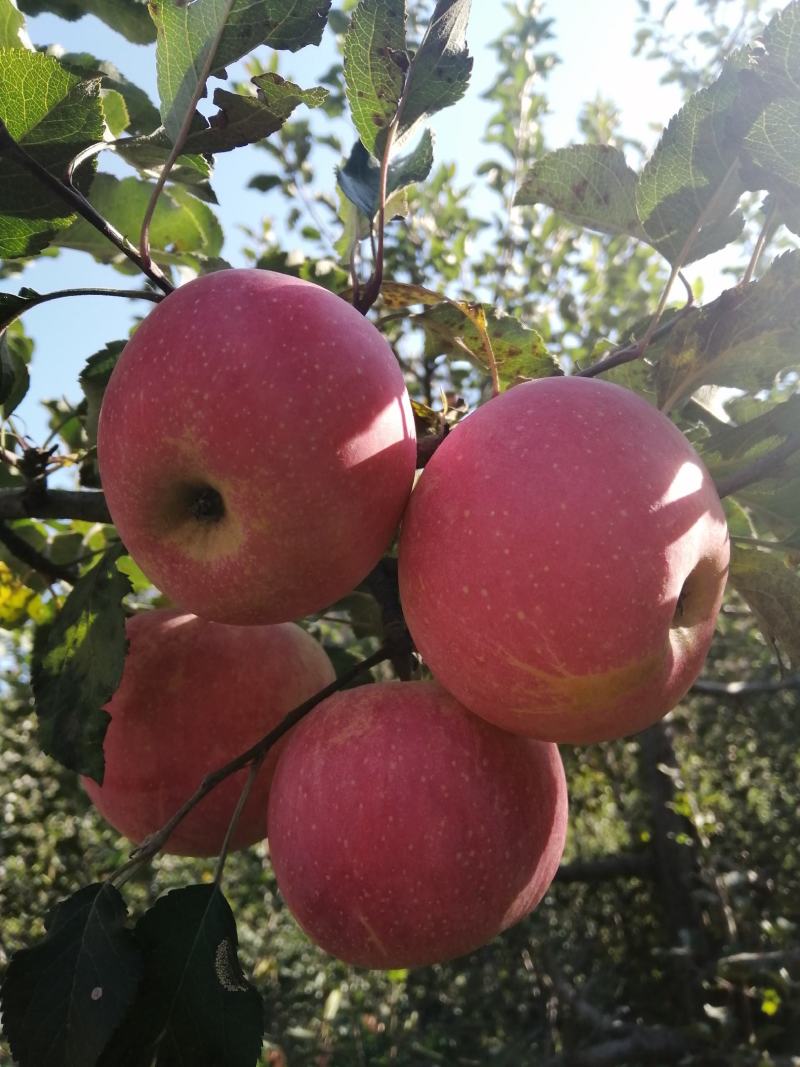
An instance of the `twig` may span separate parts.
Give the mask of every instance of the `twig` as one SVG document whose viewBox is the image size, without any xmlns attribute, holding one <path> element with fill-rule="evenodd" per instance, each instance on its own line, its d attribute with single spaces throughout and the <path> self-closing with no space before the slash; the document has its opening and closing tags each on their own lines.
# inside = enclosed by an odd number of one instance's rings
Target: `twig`
<svg viewBox="0 0 800 1067">
<path fill-rule="evenodd" d="M 157 266 L 144 261 L 137 250 L 108 220 L 103 217 L 73 185 L 54 176 L 21 146 L 13 138 L 4 123 L 0 119 L 0 148 L 16 159 L 20 164 L 69 205 L 73 211 L 80 215 L 100 232 L 126 256 L 130 259 L 167 295 L 175 288 Z"/>
<path fill-rule="evenodd" d="M 556 882 L 569 884 L 610 880 L 617 878 L 652 876 L 655 870 L 654 860 L 651 852 L 642 850 L 635 852 L 622 852 L 599 857 L 595 859 L 583 861 L 578 860 L 561 866 L 554 877 Z"/>
<path fill-rule="evenodd" d="M 59 518 L 110 524 L 112 521 L 102 492 L 93 490 L 63 490 L 37 487 L 29 488 L 0 488 L 0 519 L 38 518 L 43 519 Z"/>
<path fill-rule="evenodd" d="M 215 886 L 220 887 L 225 864 L 230 849 L 231 843 L 243 809 L 252 791 L 257 776 L 263 764 L 266 753 L 252 763 L 248 776 L 242 789 L 227 829 L 221 850 L 218 858 L 214 881 Z"/>
<path fill-rule="evenodd" d="M 325 699 L 344 688 L 358 677 L 393 656 L 397 649 L 388 641 L 371 655 L 345 672 L 340 677 L 287 714 L 280 724 L 248 749 L 221 767 L 205 776 L 197 788 L 161 829 L 148 837 L 133 851 L 129 860 L 112 875 L 111 880 L 114 884 L 121 884 L 133 870 L 150 861 L 164 845 L 173 832 L 191 810 L 222 781 L 261 758 L 297 723 Z"/>
<path fill-rule="evenodd" d="M 788 689 L 800 688 L 800 673 L 796 673 L 777 680 L 763 680 L 724 682 L 708 679 L 698 679 L 692 686 L 692 691 L 723 696 L 744 696 L 749 694 L 777 692 Z"/>
<path fill-rule="evenodd" d="M 74 584 L 78 576 L 76 567 L 57 564 L 38 551 L 27 541 L 5 523 L 0 520 L 0 541 L 12 555 L 51 581 L 63 581 Z"/>
<path fill-rule="evenodd" d="M 800 449 L 800 433 L 795 433 L 790 435 L 777 447 L 745 466 L 725 477 L 715 480 L 718 495 L 722 498 L 734 494 L 740 490 L 754 483 L 777 474 L 787 459 Z"/>
<path fill-rule="evenodd" d="M 132 299 L 139 299 L 157 303 L 164 299 L 164 294 L 155 292 L 151 290 L 122 290 L 100 287 L 90 287 L 88 288 L 70 288 L 32 296 L 18 298 L 26 301 L 26 306 L 20 309 L 15 318 L 31 308 L 55 299 L 77 296 L 107 296 Z"/>
<path fill-rule="evenodd" d="M 749 283 L 753 277 L 766 246 L 774 233 L 777 202 L 773 202 L 766 215 L 764 223 L 757 238 L 751 258 L 739 284 L 743 286 Z"/>
<path fill-rule="evenodd" d="M 617 366 L 640 359 L 642 352 L 642 341 L 634 341 L 613 350 L 595 363 L 577 372 L 575 376 L 584 377 L 593 377 L 612 369 Z M 668 333 L 687 312 L 690 308 L 686 306 L 679 311 L 675 316 L 659 326 L 650 339 L 650 343 Z"/>
<path fill-rule="evenodd" d="M 218 29 L 209 47 L 193 92 L 172 148 L 158 176 L 143 219 L 140 234 L 139 253 L 143 262 L 150 264 L 149 228 L 156 209 L 158 200 L 174 164 L 181 153 L 195 115 L 197 104 L 205 93 L 207 80 L 212 69 L 219 45 L 235 0 L 228 0 L 219 22 Z"/>
</svg>

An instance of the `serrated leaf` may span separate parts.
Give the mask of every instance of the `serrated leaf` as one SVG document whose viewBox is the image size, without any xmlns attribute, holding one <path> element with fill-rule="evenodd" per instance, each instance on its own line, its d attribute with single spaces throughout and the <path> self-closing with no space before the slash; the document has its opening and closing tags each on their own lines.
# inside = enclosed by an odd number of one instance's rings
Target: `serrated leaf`
<svg viewBox="0 0 800 1067">
<path fill-rule="evenodd" d="M 158 177 L 171 154 L 172 148 L 162 126 L 151 134 L 122 139 L 115 144 L 114 151 L 130 165 L 149 177 Z M 211 189 L 207 182 L 212 172 L 211 161 L 199 153 L 182 153 L 171 167 L 168 178 L 169 183 L 185 184 L 194 189 L 197 196 L 201 195 L 197 188 Z M 216 202 L 214 197 L 203 196 L 203 198 Z"/>
<path fill-rule="evenodd" d="M 118 137 L 130 126 L 130 118 L 124 98 L 117 90 L 109 89 L 101 89 L 101 98 L 104 117 L 110 133 L 114 137 Z"/>
<path fill-rule="evenodd" d="M 12 0 L 0 0 L 0 48 L 18 48 L 25 47 L 24 18 Z"/>
<path fill-rule="evenodd" d="M 572 146 L 547 154 L 529 169 L 515 198 L 516 205 L 545 204 L 579 225 L 610 234 L 625 234 L 647 241 L 647 237 L 639 221 L 636 205 L 636 174 L 627 164 L 623 155 L 618 149 L 605 145 L 586 144 Z"/>
<path fill-rule="evenodd" d="M 795 0 L 775 14 L 759 38 L 761 47 L 756 54 L 756 64 L 760 74 L 779 92 L 790 97 L 800 93 L 800 2 Z"/>
<path fill-rule="evenodd" d="M 118 891 L 108 883 L 88 885 L 61 903 L 47 916 L 45 937 L 33 947 L 16 952 L 8 967 L 2 988 L 3 1026 L 18 1067 L 93 1067 L 134 998 L 142 970 L 141 955 L 131 932 L 125 928 L 126 907 Z"/>
<path fill-rule="evenodd" d="M 63 175 L 67 163 L 88 146 L 102 139 L 104 125 L 99 93 L 99 79 L 85 81 L 61 67 L 53 57 L 20 49 L 0 50 L 0 116 L 11 137 L 52 174 Z M 59 196 L 52 192 L 6 151 L 0 150 L 0 259 L 32 255 L 45 247 L 56 233 L 70 224 L 76 216 Z M 82 193 L 88 191 L 94 171 L 94 160 L 78 170 L 75 183 Z"/>
<path fill-rule="evenodd" d="M 509 386 L 524 380 L 555 375 L 562 373 L 555 358 L 550 355 L 540 334 L 526 327 L 511 315 L 504 315 L 487 305 L 463 305 L 463 310 L 451 303 L 443 303 L 412 317 L 412 322 L 426 331 L 426 354 L 444 354 L 453 359 L 468 359 L 483 370 L 488 370 L 488 359 L 479 330 L 474 321 L 475 314 L 479 313 L 483 316 L 492 347 L 501 384 Z"/>
<path fill-rule="evenodd" d="M 155 40 L 155 30 L 147 13 L 147 0 L 19 0 L 19 6 L 27 15 L 36 15 L 44 13 L 52 13 L 68 21 L 75 21 L 89 14 L 94 15 L 128 40 L 137 44 L 148 44 Z"/>
<path fill-rule="evenodd" d="M 731 555 L 730 580 L 735 589 L 744 597 L 757 619 L 760 627 L 769 641 L 776 644 L 780 651 L 787 656 L 793 667 L 800 667 L 800 576 L 795 569 L 789 567 L 775 553 L 743 548 L 734 544 Z"/>
<path fill-rule="evenodd" d="M 184 146 L 190 153 L 212 153 L 228 151 L 261 140 L 281 128 L 298 105 L 303 104 L 310 108 L 321 107 L 328 95 L 328 91 L 320 87 L 305 89 L 275 74 L 269 72 L 250 79 L 256 88 L 256 94 L 251 96 L 220 89 L 215 90 L 213 101 L 219 110 L 211 117 L 209 129 L 189 135 Z"/>
<path fill-rule="evenodd" d="M 32 290 L 25 290 L 26 295 L 18 295 L 7 293 L 0 293 L 0 330 L 3 330 L 22 314 L 28 307 L 35 306 L 36 301 L 34 297 L 39 296 Z"/>
<path fill-rule="evenodd" d="M 144 91 L 125 77 L 114 64 L 98 58 L 87 52 L 61 54 L 57 57 L 62 66 L 84 77 L 100 77 L 102 88 L 114 90 L 123 97 L 130 121 L 129 132 L 133 134 L 151 132 L 160 125 L 160 114 Z"/>
<path fill-rule="evenodd" d="M 238 941 L 234 916 L 220 889 L 213 885 L 194 885 L 165 894 L 138 922 L 135 933 L 144 956 L 144 975 L 136 1003 L 100 1060 L 98 1067 L 177 1067 L 255 1067 L 262 1044 L 263 1010 L 260 997 L 243 975 L 238 959 Z"/>
<path fill-rule="evenodd" d="M 357 140 L 344 167 L 337 170 L 337 181 L 348 200 L 369 220 L 373 220 L 379 211 L 380 167 L 372 158 L 363 144 Z M 389 165 L 387 175 L 387 214 L 390 214 L 389 197 L 406 189 L 413 184 L 425 180 L 433 166 L 433 137 L 430 130 L 426 129 L 415 149 L 403 157 L 396 158 Z"/>
<path fill-rule="evenodd" d="M 657 364 L 655 374 L 660 408 L 670 411 L 702 385 L 716 384 L 752 391 L 769 386 L 778 372 L 797 363 L 797 354 L 800 343 L 800 252 L 789 252 L 778 258 L 758 281 L 727 291 L 705 307 L 687 311 L 664 338 L 653 343 L 648 350 L 648 358 Z"/>
<path fill-rule="evenodd" d="M 20 325 L 14 321 L 7 327 L 0 330 L 0 404 L 3 418 L 8 418 L 26 395 L 30 384 L 30 378 L 27 365 L 30 358 L 30 351 Z"/>
<path fill-rule="evenodd" d="M 344 75 L 346 92 L 354 125 L 367 151 L 378 159 L 382 156 L 385 133 L 396 113 L 405 82 L 404 57 L 406 62 L 405 2 L 398 0 L 388 3 L 383 0 L 361 0 L 350 21 L 344 43 Z"/>
<path fill-rule="evenodd" d="M 212 210 L 180 184 L 171 187 L 160 196 L 150 228 L 150 244 L 155 260 L 168 261 L 163 252 L 171 252 L 176 254 L 200 252 L 211 258 L 220 254 L 224 234 Z M 132 177 L 121 180 L 106 174 L 98 174 L 90 198 L 93 206 L 125 235 L 137 243 L 142 221 L 153 190 L 152 184 Z M 62 246 L 86 251 L 102 262 L 117 259 L 118 251 L 96 229 L 83 219 L 79 220 L 58 236 L 57 243 Z"/>
<path fill-rule="evenodd" d="M 221 29 L 221 37 L 213 55 L 212 70 L 217 71 L 236 61 L 263 43 L 277 49 L 298 50 L 306 45 L 319 43 L 326 21 L 331 0 L 235 0 L 232 6 L 225 0 L 204 0 L 191 4 L 177 4 L 163 0 L 152 0 L 150 10 L 158 32 L 157 71 L 162 121 L 170 139 L 174 144 L 198 86 L 199 78 Z"/>
<path fill-rule="evenodd" d="M 405 100 L 399 122 L 396 142 L 397 146 L 411 137 L 416 124 L 461 99 L 468 86 L 473 63 L 467 49 L 466 36 L 471 0 L 438 0 L 422 42 L 412 61 L 407 75 L 408 81 Z"/>
<path fill-rule="evenodd" d="M 752 125 L 744 138 L 743 146 L 751 162 L 760 168 L 758 185 L 764 188 L 781 190 L 783 182 L 787 182 L 800 192 L 800 100 L 783 98 L 770 103 Z"/>
<path fill-rule="evenodd" d="M 637 212 L 650 242 L 673 264 L 679 260 L 686 240 L 701 221 L 702 226 L 684 262 L 690 262 L 722 247 L 740 232 L 741 224 L 734 210 L 746 186 L 737 168 L 743 136 L 762 109 L 767 95 L 764 85 L 753 71 L 744 68 L 740 57 L 727 65 L 718 79 L 710 86 L 694 94 L 668 125 L 654 153 L 639 177 L 636 192 Z"/>
<path fill-rule="evenodd" d="M 95 566 L 76 583 L 53 624 L 37 630 L 31 669 L 31 679 L 39 725 L 42 748 L 65 766 L 102 783 L 104 767 L 102 744 L 110 717 L 104 708 L 119 684 L 127 647 L 122 599 L 130 592 L 130 582 L 117 569 L 116 562 L 124 553 L 124 547 L 118 544 L 109 549 Z"/>
<path fill-rule="evenodd" d="M 112 372 L 127 342 L 122 340 L 108 343 L 103 349 L 89 357 L 79 376 L 79 383 L 86 399 L 86 407 L 85 428 L 89 444 L 95 446 L 97 439 L 97 431 L 100 409 L 104 392 Z"/>
</svg>

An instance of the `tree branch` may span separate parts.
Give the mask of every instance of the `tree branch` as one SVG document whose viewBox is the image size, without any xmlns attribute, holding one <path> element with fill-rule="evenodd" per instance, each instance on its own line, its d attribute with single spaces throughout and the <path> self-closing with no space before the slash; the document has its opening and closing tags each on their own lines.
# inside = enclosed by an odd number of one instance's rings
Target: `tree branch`
<svg viewBox="0 0 800 1067">
<path fill-rule="evenodd" d="M 800 672 L 781 679 L 724 682 L 707 679 L 698 679 L 691 687 L 693 692 L 726 696 L 744 696 L 750 694 L 776 692 L 787 689 L 800 688 Z"/>
<path fill-rule="evenodd" d="M 221 767 L 205 776 L 195 791 L 161 829 L 148 837 L 134 850 L 129 860 L 112 875 L 111 881 L 118 886 L 136 869 L 153 858 L 164 845 L 173 832 L 191 810 L 222 781 L 259 760 L 295 725 L 326 698 L 343 689 L 360 676 L 397 653 L 398 649 L 390 642 L 386 642 L 378 650 L 344 673 L 340 677 L 287 714 L 280 724 L 245 751 Z"/>
<path fill-rule="evenodd" d="M 0 520 L 0 544 L 4 545 L 12 555 L 51 581 L 65 581 L 72 584 L 77 580 L 78 574 L 76 567 L 57 564 L 38 551 L 27 541 L 5 523 Z"/>
<path fill-rule="evenodd" d="M 788 436 L 779 446 L 738 470 L 725 477 L 715 480 L 717 491 L 720 498 L 734 494 L 740 490 L 754 483 L 777 474 L 789 458 L 800 449 L 800 433 L 795 433 Z"/>
<path fill-rule="evenodd" d="M 38 486 L 21 488 L 0 488 L 0 520 L 9 519 L 34 518 L 46 519 L 55 518 L 69 519 L 110 524 L 112 521 L 102 492 L 93 490 L 69 490 L 49 489 Z"/>
<path fill-rule="evenodd" d="M 687 1039 L 677 1031 L 658 1026 L 638 1028 L 628 1035 L 608 1040 L 585 1049 L 567 1052 L 542 1062 L 541 1067 L 621 1067 L 625 1065 L 635 1063 L 637 1067 L 642 1064 L 649 1063 L 660 1065 L 679 1061 L 686 1053 L 689 1047 Z"/>
<path fill-rule="evenodd" d="M 128 258 L 167 295 L 175 289 L 171 283 L 156 265 L 144 261 L 135 247 L 108 220 L 104 218 L 74 186 L 54 176 L 21 146 L 11 135 L 4 123 L 0 119 L 0 148 L 12 156 L 29 172 L 69 205 L 73 211 L 80 215 L 100 232 Z"/>
<path fill-rule="evenodd" d="M 578 861 L 563 865 L 558 869 L 554 881 L 562 883 L 594 882 L 619 878 L 652 876 L 655 870 L 655 866 L 652 854 L 648 851 L 619 853 L 598 857 L 592 860 Z"/>
</svg>

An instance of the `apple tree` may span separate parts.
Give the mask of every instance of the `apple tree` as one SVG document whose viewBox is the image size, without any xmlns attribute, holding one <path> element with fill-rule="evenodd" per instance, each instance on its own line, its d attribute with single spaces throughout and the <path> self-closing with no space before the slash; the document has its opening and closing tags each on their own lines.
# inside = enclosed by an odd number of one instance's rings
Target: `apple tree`
<svg viewBox="0 0 800 1067">
<path fill-rule="evenodd" d="M 685 94 L 651 151 L 625 135 L 611 102 L 586 105 L 579 144 L 549 145 L 544 132 L 553 32 L 538 0 L 507 3 L 496 39 L 484 157 L 473 177 L 438 159 L 431 123 L 465 109 L 473 65 L 469 0 L 91 0 L 0 0 L 0 623 L 3 628 L 4 843 L 0 858 L 2 1023 L 9 1056 L 22 1067 L 380 1063 L 789 1064 L 798 1047 L 796 723 L 800 636 L 800 6 L 697 0 L 706 29 L 676 38 L 667 13 L 642 0 L 634 42 Z M 124 323 L 85 363 L 69 397 L 44 400 L 50 431 L 35 440 L 20 415 L 35 367 L 58 357 L 36 346 L 24 326 L 49 301 L 80 302 L 106 296 Z M 90 16 L 149 54 L 157 102 L 105 57 L 30 40 L 43 13 L 69 24 Z M 233 156 L 268 217 L 224 233 L 214 175 Z M 101 265 L 106 285 L 27 286 L 35 266 L 69 253 Z M 726 274 L 719 295 L 703 302 L 704 264 L 708 283 Z"/>
</svg>

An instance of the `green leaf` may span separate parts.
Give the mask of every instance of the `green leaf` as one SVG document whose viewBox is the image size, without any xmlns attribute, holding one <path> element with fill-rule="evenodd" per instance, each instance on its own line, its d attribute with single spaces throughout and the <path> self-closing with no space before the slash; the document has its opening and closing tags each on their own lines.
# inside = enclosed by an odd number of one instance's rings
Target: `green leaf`
<svg viewBox="0 0 800 1067">
<path fill-rule="evenodd" d="M 68 162 L 84 149 L 102 139 L 104 124 L 99 96 L 100 80 L 83 81 L 63 68 L 54 58 L 39 53 L 18 49 L 0 51 L 0 116 L 10 135 L 41 165 L 55 175 L 63 174 Z M 76 217 L 62 198 L 52 192 L 0 146 L 0 257 L 11 258 L 34 254 L 46 246 L 58 231 L 68 226 Z M 81 192 L 87 193 L 94 171 L 94 161 L 90 161 L 77 173 L 76 184 Z"/>
<path fill-rule="evenodd" d="M 109 89 L 101 89 L 101 95 L 104 117 L 110 133 L 114 137 L 118 137 L 130 126 L 130 118 L 124 98 L 117 90 Z"/>
<path fill-rule="evenodd" d="M 122 598 L 130 592 L 130 582 L 117 569 L 116 562 L 124 553 L 124 547 L 118 544 L 109 549 L 95 567 L 85 573 L 73 588 L 53 624 L 39 629 L 35 638 L 31 677 L 43 749 L 68 768 L 87 775 L 102 783 L 104 767 L 102 745 L 110 716 L 103 709 L 119 685 L 127 646 Z"/>
<path fill-rule="evenodd" d="M 19 323 L 13 322 L 6 329 L 0 329 L 0 406 L 2 406 L 2 418 L 8 418 L 27 394 L 30 382 L 28 369 L 31 353 L 31 347 Z"/>
<path fill-rule="evenodd" d="M 30 587 L 10 569 L 7 563 L 0 561 L 0 629 L 13 629 L 32 620 L 38 623 L 46 622 L 52 611 L 51 602 L 45 603 L 38 592 Z"/>
<path fill-rule="evenodd" d="M 713 85 L 694 94 L 670 123 L 639 178 L 636 191 L 637 212 L 650 242 L 672 263 L 677 262 L 688 237 L 702 220 L 702 226 L 692 245 L 686 262 L 698 259 L 734 240 L 742 228 L 742 221 L 734 209 L 746 187 L 737 166 L 744 134 L 762 109 L 766 92 L 763 84 L 751 70 L 742 69 L 740 59 L 730 63 Z"/>
<path fill-rule="evenodd" d="M 346 93 L 355 127 L 367 151 L 379 159 L 382 155 L 385 132 L 395 115 L 405 82 L 404 61 L 407 66 L 405 26 L 405 3 L 401 0 L 388 3 L 383 0 L 362 0 L 353 14 L 344 42 L 344 76 Z"/>
<path fill-rule="evenodd" d="M 164 260 L 162 253 L 170 251 L 177 254 L 199 252 L 211 258 L 220 254 L 224 236 L 219 223 L 211 209 L 182 186 L 176 184 L 160 195 L 150 230 L 151 249 L 155 258 Z M 137 243 L 142 221 L 153 190 L 152 184 L 132 177 L 121 180 L 106 174 L 98 174 L 90 198 L 94 207 L 128 238 Z M 85 220 L 80 219 L 58 237 L 57 243 L 62 246 L 86 251 L 102 262 L 112 261 L 119 256 L 118 250 Z"/>
<path fill-rule="evenodd" d="M 0 0 L 0 49 L 7 48 L 17 48 L 24 47 L 24 29 L 25 21 L 23 16 L 11 0 Z"/>
<path fill-rule="evenodd" d="M 222 892 L 215 885 L 193 885 L 167 893 L 138 922 L 135 933 L 144 956 L 144 976 L 136 1003 L 98 1063 L 98 1067 L 181 1067 L 255 1067 L 262 1044 L 263 1010 L 259 995 L 243 975 L 238 958 L 238 941 L 235 919 Z"/>
<path fill-rule="evenodd" d="M 760 168 L 758 185 L 764 188 L 782 190 L 782 182 L 787 182 L 800 192 L 800 100 L 783 98 L 769 104 L 751 127 L 744 139 L 744 147 L 751 161 Z"/>
<path fill-rule="evenodd" d="M 550 355 L 540 334 L 524 326 L 512 316 L 503 314 L 485 304 L 482 309 L 486 317 L 487 330 L 491 341 L 501 383 L 506 387 L 524 380 L 561 374 L 557 361 Z M 426 336 L 426 355 L 446 354 L 451 359 L 468 359 L 484 371 L 488 370 L 488 362 L 479 332 L 474 323 L 451 304 L 443 303 L 412 317 L 411 321 L 424 329 Z M 480 304 L 471 306 L 480 310 Z"/>
<path fill-rule="evenodd" d="M 380 166 L 371 158 L 362 142 L 356 141 L 345 166 L 337 171 L 337 181 L 349 201 L 369 220 L 374 219 L 379 210 Z M 433 137 L 430 130 L 426 129 L 414 151 L 402 157 L 397 158 L 389 165 L 387 175 L 387 215 L 390 214 L 389 197 L 428 177 L 433 164 Z"/>
<path fill-rule="evenodd" d="M 755 55 L 758 72 L 779 93 L 790 97 L 800 94 L 800 2 L 794 0 L 775 15 L 759 38 L 760 48 Z"/>
<path fill-rule="evenodd" d="M 730 581 L 734 588 L 744 597 L 754 614 L 765 637 L 787 656 L 793 667 L 800 667 L 800 575 L 773 553 L 734 545 L 731 558 Z"/>
<path fill-rule="evenodd" d="M 89 357 L 79 376 L 79 383 L 86 399 L 86 407 L 85 428 L 90 446 L 96 445 L 98 420 L 103 396 L 112 372 L 127 342 L 121 340 L 108 343 L 105 348 Z"/>
<path fill-rule="evenodd" d="M 515 198 L 516 205 L 545 204 L 579 225 L 610 234 L 626 234 L 647 241 L 647 237 L 639 221 L 636 205 L 636 174 L 627 164 L 623 155 L 618 149 L 604 145 L 587 144 L 572 146 L 547 154 L 529 169 Z"/>
<path fill-rule="evenodd" d="M 18 1067 L 93 1067 L 133 1000 L 142 970 L 141 955 L 131 931 L 125 928 L 126 906 L 118 891 L 107 883 L 86 886 L 62 902 L 47 916 L 45 937 L 32 947 L 17 952 L 10 961 L 2 987 L 3 1026 Z"/>
<path fill-rule="evenodd" d="M 4 330 L 8 325 L 19 317 L 28 307 L 35 306 L 36 301 L 30 296 L 38 296 L 33 290 L 25 289 L 21 292 L 32 295 L 17 295 L 6 293 L 0 293 L 0 331 Z"/>
<path fill-rule="evenodd" d="M 198 86 L 200 73 L 204 68 L 218 35 L 222 32 L 213 57 L 212 70 L 217 71 L 236 61 L 263 43 L 277 49 L 298 50 L 306 45 L 319 43 L 326 21 L 330 0 L 235 0 L 229 14 L 227 0 L 200 0 L 192 4 L 178 4 L 165 0 L 154 0 L 149 6 L 158 32 L 157 71 L 162 120 L 170 139 L 174 144 Z"/>
<path fill-rule="evenodd" d="M 125 77 L 114 64 L 98 59 L 90 53 L 80 53 L 65 53 L 58 56 L 59 62 L 68 69 L 85 77 L 100 77 L 102 88 L 114 90 L 123 97 L 130 121 L 129 133 L 149 133 L 160 125 L 160 114 L 144 91 Z"/>
<path fill-rule="evenodd" d="M 473 61 L 467 51 L 466 32 L 472 0 L 438 0 L 420 47 L 413 59 L 407 75 L 408 81 L 405 101 L 400 119 L 396 144 L 409 139 L 416 124 L 461 99 L 468 87 Z"/>
<path fill-rule="evenodd" d="M 19 6 L 27 15 L 37 15 L 43 13 L 52 13 L 68 21 L 75 21 L 89 14 L 94 15 L 128 40 L 137 44 L 148 44 L 155 40 L 155 30 L 147 13 L 147 0 L 19 0 Z"/>
<path fill-rule="evenodd" d="M 329 92 L 321 87 L 304 89 L 274 73 L 266 73 L 251 79 L 257 91 L 251 96 L 220 89 L 215 91 L 213 100 L 219 111 L 211 117 L 209 129 L 189 135 L 184 148 L 193 153 L 213 153 L 226 151 L 262 140 L 279 129 L 300 103 L 312 108 L 322 106 Z"/>
<path fill-rule="evenodd" d="M 688 311 L 664 338 L 653 343 L 648 350 L 648 358 L 657 363 L 655 374 L 660 408 L 672 410 L 702 385 L 716 384 L 752 391 L 769 386 L 778 372 L 797 363 L 797 352 L 800 345 L 800 252 L 789 252 L 777 259 L 759 280 L 746 286 L 728 290 L 707 306 Z"/>
</svg>

